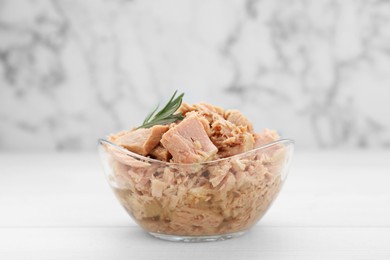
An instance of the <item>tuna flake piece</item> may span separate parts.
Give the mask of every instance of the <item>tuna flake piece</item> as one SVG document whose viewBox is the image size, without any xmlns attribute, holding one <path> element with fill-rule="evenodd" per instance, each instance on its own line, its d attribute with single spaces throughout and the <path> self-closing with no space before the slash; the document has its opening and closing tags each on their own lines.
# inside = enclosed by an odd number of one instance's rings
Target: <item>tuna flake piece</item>
<svg viewBox="0 0 390 260">
<path fill-rule="evenodd" d="M 258 133 L 254 134 L 255 140 L 255 148 L 274 142 L 280 139 L 280 137 L 277 133 L 277 132 L 272 130 L 266 129 L 265 129 L 260 133 Z"/>
<path fill-rule="evenodd" d="M 246 126 L 249 132 L 253 133 L 253 126 L 251 122 L 239 111 L 234 109 L 230 109 L 232 110 L 227 110 L 225 113 L 226 120 L 236 125 L 237 126 Z"/>
</svg>

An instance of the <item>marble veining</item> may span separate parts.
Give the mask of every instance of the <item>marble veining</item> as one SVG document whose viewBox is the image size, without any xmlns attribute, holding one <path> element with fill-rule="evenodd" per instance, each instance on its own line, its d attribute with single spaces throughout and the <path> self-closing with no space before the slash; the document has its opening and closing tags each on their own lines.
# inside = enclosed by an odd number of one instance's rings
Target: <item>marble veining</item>
<svg viewBox="0 0 390 260">
<path fill-rule="evenodd" d="M 284 137 L 296 140 L 298 149 L 337 148 L 390 148 L 390 0 L 320 0 L 316 1 L 298 0 L 214 0 L 208 1 L 186 0 L 152 0 L 148 1 L 102 0 L 86 1 L 66 0 L 0 0 L 0 151 L 42 151 L 95 149 L 97 138 L 121 129 L 127 129 L 140 123 L 146 114 L 157 102 L 168 98 L 175 89 L 185 92 L 188 102 L 208 101 L 227 108 L 239 108 L 252 119 L 258 131 L 265 127 L 278 129 Z"/>
</svg>

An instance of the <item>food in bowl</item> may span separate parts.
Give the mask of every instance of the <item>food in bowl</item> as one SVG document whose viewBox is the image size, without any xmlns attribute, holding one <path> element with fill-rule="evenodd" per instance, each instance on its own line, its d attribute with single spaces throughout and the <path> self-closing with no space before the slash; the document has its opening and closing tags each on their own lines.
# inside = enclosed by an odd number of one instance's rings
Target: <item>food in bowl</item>
<svg viewBox="0 0 390 260">
<path fill-rule="evenodd" d="M 176 92 L 168 103 L 160 112 L 153 111 L 145 120 L 142 126 L 131 130 L 109 135 L 107 139 L 101 140 L 101 152 L 109 182 L 119 200 L 126 210 L 141 227 L 156 237 L 176 241 L 209 241 L 225 239 L 240 235 L 256 223 L 265 213 L 278 194 L 285 179 L 294 144 L 291 140 L 281 139 L 275 131 L 265 129 L 259 133 L 255 133 L 251 122 L 238 110 L 228 110 L 206 103 L 200 103 L 191 105 L 181 102 L 183 94 L 175 98 Z"/>
</svg>

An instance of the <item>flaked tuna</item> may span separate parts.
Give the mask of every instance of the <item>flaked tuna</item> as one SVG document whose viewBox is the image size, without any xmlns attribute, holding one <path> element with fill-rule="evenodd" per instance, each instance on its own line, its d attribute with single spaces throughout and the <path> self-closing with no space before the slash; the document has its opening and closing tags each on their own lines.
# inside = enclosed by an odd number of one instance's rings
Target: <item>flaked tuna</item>
<svg viewBox="0 0 390 260">
<path fill-rule="evenodd" d="M 232 123 L 237 126 L 246 126 L 249 132 L 253 133 L 253 126 L 251 122 L 239 111 L 234 109 L 230 109 L 232 110 L 228 110 L 225 112 L 225 116 L 226 120 Z"/>
<path fill-rule="evenodd" d="M 277 132 L 272 130 L 266 129 L 265 129 L 260 133 L 258 133 L 254 134 L 255 138 L 255 148 L 274 142 L 280 139 L 280 137 L 277 133 Z"/>
<path fill-rule="evenodd" d="M 151 182 L 151 193 L 153 197 L 162 197 L 163 191 L 165 189 L 166 185 L 166 183 L 157 179 L 152 179 Z"/>
<path fill-rule="evenodd" d="M 211 128 L 212 133 L 211 138 L 212 142 L 218 147 L 218 155 L 221 157 L 227 157 L 248 151 L 254 149 L 254 139 L 253 134 L 249 132 L 247 126 L 238 126 L 227 120 L 226 121 L 223 117 L 219 117 L 212 123 Z"/>
<path fill-rule="evenodd" d="M 218 186 L 228 173 L 231 168 L 232 167 L 230 163 L 220 163 L 222 164 L 218 164 L 210 166 L 209 167 L 208 169 L 209 173 L 209 180 L 213 187 L 214 187 Z"/>
<path fill-rule="evenodd" d="M 192 106 L 198 111 L 199 111 L 210 114 L 216 113 L 222 116 L 223 114 L 224 116 L 224 109 L 221 107 L 210 104 L 203 102 L 199 102 L 201 103 L 195 104 Z"/>
<path fill-rule="evenodd" d="M 224 157 L 222 158 L 228 157 L 239 154 L 244 153 L 253 149 L 254 147 L 254 139 L 252 134 L 247 132 L 241 132 L 233 135 L 232 137 L 228 138 L 222 142 L 222 145 L 219 152 L 220 157 Z"/>
<path fill-rule="evenodd" d="M 206 161 L 212 159 L 218 151 L 218 149 L 210 140 L 204 126 L 200 121 L 197 114 L 192 114 L 187 117 L 179 124 L 167 131 L 162 137 L 161 142 L 173 157 L 173 161 L 179 163 L 197 163 Z"/>
<path fill-rule="evenodd" d="M 176 210 L 172 215 L 172 220 L 175 224 L 180 225 L 186 226 L 190 223 L 195 226 L 200 227 L 207 228 L 218 227 L 222 222 L 224 218 L 219 214 L 213 212 L 213 211 L 194 208 L 186 208 L 185 207 Z"/>
<path fill-rule="evenodd" d="M 209 123 L 210 124 L 218 117 L 223 117 L 224 113 L 224 109 L 220 107 L 216 106 L 203 102 L 196 104 L 193 105 L 195 111 L 200 115 L 206 119 Z"/>
</svg>

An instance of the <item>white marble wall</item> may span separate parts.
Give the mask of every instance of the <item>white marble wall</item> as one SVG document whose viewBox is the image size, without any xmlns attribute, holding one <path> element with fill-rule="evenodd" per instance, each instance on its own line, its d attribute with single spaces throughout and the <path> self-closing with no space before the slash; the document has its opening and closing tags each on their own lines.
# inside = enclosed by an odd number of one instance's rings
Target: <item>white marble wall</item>
<svg viewBox="0 0 390 260">
<path fill-rule="evenodd" d="M 190 102 L 207 101 L 228 108 L 239 108 L 253 120 L 257 129 L 265 127 L 277 129 L 286 137 L 296 139 L 298 149 L 325 148 L 389 148 L 390 142 L 390 1 L 352 0 L 123 0 L 93 0 L 87 1 L 65 0 L 0 0 L 0 151 L 35 151 L 95 149 L 97 138 L 111 132 L 139 124 L 145 115 L 158 101 L 169 97 L 175 89 L 186 93 L 185 99 Z"/>
</svg>

